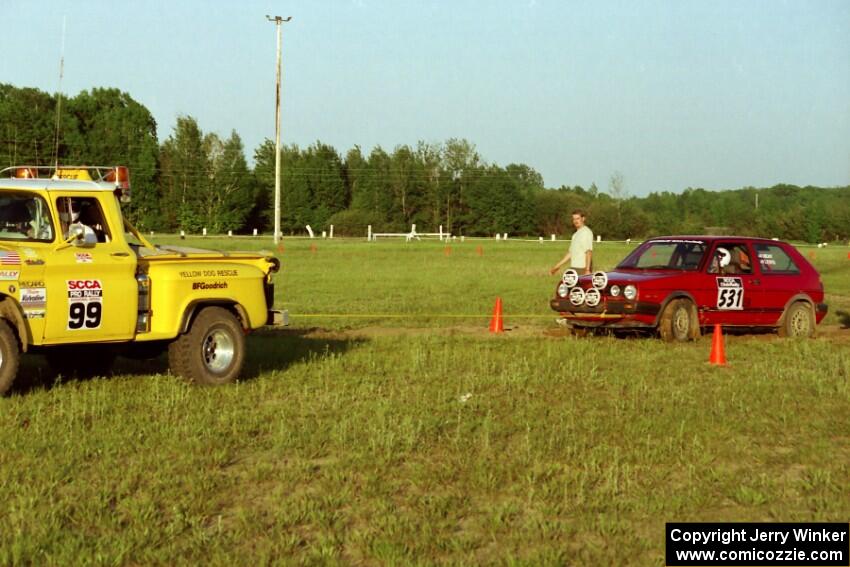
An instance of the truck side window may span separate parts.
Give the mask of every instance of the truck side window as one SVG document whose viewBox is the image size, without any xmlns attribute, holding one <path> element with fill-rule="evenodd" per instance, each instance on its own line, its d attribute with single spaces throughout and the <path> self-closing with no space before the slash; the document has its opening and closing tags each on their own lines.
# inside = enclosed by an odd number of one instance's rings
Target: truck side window
<svg viewBox="0 0 850 567">
<path fill-rule="evenodd" d="M 78 224 L 83 226 L 85 233 L 85 238 L 100 243 L 111 241 L 111 235 L 102 210 L 97 199 L 90 197 L 61 197 L 56 200 L 59 213 L 63 237 L 68 237 L 70 227 Z"/>
<path fill-rule="evenodd" d="M 37 241 L 50 242 L 54 237 L 54 231 L 46 201 L 39 196 L 9 192 L 0 197 L 0 240 Z"/>
</svg>

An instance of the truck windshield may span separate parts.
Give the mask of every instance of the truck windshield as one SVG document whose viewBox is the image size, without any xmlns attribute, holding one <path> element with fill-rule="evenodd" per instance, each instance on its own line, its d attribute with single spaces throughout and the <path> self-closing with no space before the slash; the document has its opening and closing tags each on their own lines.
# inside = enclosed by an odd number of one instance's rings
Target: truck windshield
<svg viewBox="0 0 850 567">
<path fill-rule="evenodd" d="M 49 210 L 46 201 L 39 196 L 23 193 L 3 192 L 0 196 L 0 240 L 52 242 L 54 238 L 54 231 Z"/>
<path fill-rule="evenodd" d="M 616 268 L 618 269 L 671 270 L 694 271 L 698 269 L 707 248 L 705 243 L 700 241 L 672 240 L 649 241 L 628 255 Z"/>
</svg>

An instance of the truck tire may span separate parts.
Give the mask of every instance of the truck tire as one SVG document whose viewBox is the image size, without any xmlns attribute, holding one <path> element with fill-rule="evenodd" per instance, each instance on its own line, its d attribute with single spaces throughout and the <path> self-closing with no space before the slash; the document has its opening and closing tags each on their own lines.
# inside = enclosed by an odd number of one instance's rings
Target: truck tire
<svg viewBox="0 0 850 567">
<path fill-rule="evenodd" d="M 202 309 L 192 323 L 188 332 L 180 336 L 170 344 L 168 350 L 170 367 L 174 373 L 198 385 L 219 385 L 234 382 L 239 376 L 245 360 L 245 340 L 242 326 L 234 314 L 222 307 L 207 307 Z"/>
<path fill-rule="evenodd" d="M 682 342 L 698 338 L 699 334 L 699 325 L 693 304 L 689 299 L 674 299 L 668 303 L 663 312 L 659 324 L 659 332 L 662 340 L 669 342 L 677 341 Z"/>
<path fill-rule="evenodd" d="M 112 375 L 112 369 L 117 353 L 114 345 L 81 345 L 48 347 L 44 354 L 53 373 L 68 378 L 80 378 L 84 379 L 99 376 L 106 377 Z"/>
<path fill-rule="evenodd" d="M 803 301 L 797 301 L 790 306 L 786 312 L 778 329 L 779 335 L 783 337 L 796 338 L 809 338 L 814 336 L 816 323 L 813 310 L 807 302 Z"/>
<path fill-rule="evenodd" d="M 5 394 L 11 387 L 16 377 L 20 360 L 20 348 L 16 337 L 10 326 L 6 320 L 0 319 L 0 395 Z"/>
</svg>

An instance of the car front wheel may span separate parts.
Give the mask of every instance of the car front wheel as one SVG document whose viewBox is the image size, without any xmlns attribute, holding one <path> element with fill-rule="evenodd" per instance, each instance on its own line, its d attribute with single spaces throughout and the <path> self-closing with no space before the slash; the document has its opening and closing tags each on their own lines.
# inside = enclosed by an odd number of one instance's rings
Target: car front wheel
<svg viewBox="0 0 850 567">
<path fill-rule="evenodd" d="M 669 342 L 677 341 L 681 342 L 697 338 L 699 335 L 699 328 L 695 310 L 692 302 L 686 299 L 675 299 L 670 302 L 663 311 L 659 325 L 659 332 L 662 339 Z"/>
<path fill-rule="evenodd" d="M 169 345 L 169 364 L 173 372 L 199 385 L 219 385 L 233 382 L 239 377 L 245 358 L 245 341 L 242 325 L 232 312 L 220 307 L 206 307 L 197 315 L 188 332 L 180 336 Z"/>
</svg>

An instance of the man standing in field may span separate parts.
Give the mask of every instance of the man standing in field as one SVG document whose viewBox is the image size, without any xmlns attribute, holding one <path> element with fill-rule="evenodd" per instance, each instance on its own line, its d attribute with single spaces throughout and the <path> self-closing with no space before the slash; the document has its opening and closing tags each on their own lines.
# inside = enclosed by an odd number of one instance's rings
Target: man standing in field
<svg viewBox="0 0 850 567">
<path fill-rule="evenodd" d="M 590 274 L 592 266 L 593 233 L 585 223 L 587 217 L 582 209 L 577 209 L 572 212 L 572 222 L 576 230 L 572 236 L 569 251 L 555 266 L 550 269 L 550 274 L 555 274 L 565 263 L 570 262 L 570 267 L 576 270 L 580 274 Z"/>
</svg>

